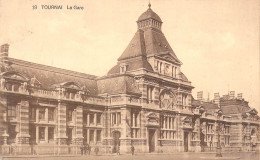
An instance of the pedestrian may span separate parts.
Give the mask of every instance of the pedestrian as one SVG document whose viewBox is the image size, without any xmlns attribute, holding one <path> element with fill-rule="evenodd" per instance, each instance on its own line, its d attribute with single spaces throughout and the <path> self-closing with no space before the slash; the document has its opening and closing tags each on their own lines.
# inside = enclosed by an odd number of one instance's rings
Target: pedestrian
<svg viewBox="0 0 260 160">
<path fill-rule="evenodd" d="M 97 145 L 95 148 L 95 154 L 98 155 L 99 149 L 99 147 Z"/>
<path fill-rule="evenodd" d="M 120 155 L 120 146 L 118 145 L 117 151 L 117 155 Z"/>
<path fill-rule="evenodd" d="M 210 151 L 212 151 L 212 141 L 210 141 Z"/>
<path fill-rule="evenodd" d="M 133 156 L 134 154 L 135 149 L 132 143 L 131 148 L 131 152 Z"/>
<path fill-rule="evenodd" d="M 82 144 L 80 148 L 81 152 L 81 155 L 83 155 L 84 149 L 84 145 Z"/>
<path fill-rule="evenodd" d="M 91 146 L 89 144 L 88 146 L 88 154 L 90 155 L 91 150 Z"/>
<path fill-rule="evenodd" d="M 84 155 L 86 155 L 87 149 L 87 145 L 85 143 L 84 148 Z"/>
</svg>

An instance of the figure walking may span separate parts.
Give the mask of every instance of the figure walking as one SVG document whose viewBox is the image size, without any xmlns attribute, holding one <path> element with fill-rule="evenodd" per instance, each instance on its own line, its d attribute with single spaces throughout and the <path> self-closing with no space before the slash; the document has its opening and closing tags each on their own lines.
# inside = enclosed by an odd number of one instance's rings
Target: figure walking
<svg viewBox="0 0 260 160">
<path fill-rule="evenodd" d="M 117 151 L 117 155 L 120 155 L 120 145 L 118 145 Z"/>
<path fill-rule="evenodd" d="M 99 147 L 97 145 L 95 148 L 95 154 L 98 155 L 99 149 Z"/>
<path fill-rule="evenodd" d="M 134 154 L 135 149 L 133 145 L 131 145 L 131 152 L 133 156 Z"/>
</svg>

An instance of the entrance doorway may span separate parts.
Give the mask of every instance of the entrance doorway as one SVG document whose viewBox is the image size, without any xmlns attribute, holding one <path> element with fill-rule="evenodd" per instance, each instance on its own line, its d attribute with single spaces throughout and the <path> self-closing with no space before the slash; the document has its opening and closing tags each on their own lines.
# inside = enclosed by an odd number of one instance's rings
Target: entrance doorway
<svg viewBox="0 0 260 160">
<path fill-rule="evenodd" d="M 155 129 L 150 129 L 148 130 L 149 132 L 149 143 L 148 141 L 149 147 L 149 152 L 154 152 L 155 150 Z"/>
<path fill-rule="evenodd" d="M 116 153 L 120 150 L 119 146 L 120 148 L 120 139 L 119 139 L 121 135 L 119 131 L 114 131 L 113 134 L 113 143 L 114 145 L 113 146 L 112 153 Z"/>
<path fill-rule="evenodd" d="M 188 152 L 188 135 L 189 133 L 188 132 L 184 132 L 184 152 Z"/>
</svg>

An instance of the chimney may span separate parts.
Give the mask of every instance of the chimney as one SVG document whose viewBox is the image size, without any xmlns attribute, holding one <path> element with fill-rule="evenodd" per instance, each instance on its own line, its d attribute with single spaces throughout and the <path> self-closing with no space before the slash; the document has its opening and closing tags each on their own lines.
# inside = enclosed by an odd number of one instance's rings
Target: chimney
<svg viewBox="0 0 260 160">
<path fill-rule="evenodd" d="M 202 101 L 203 99 L 203 91 L 199 91 L 201 92 L 197 92 L 197 100 Z"/>
<path fill-rule="evenodd" d="M 217 104 L 221 103 L 220 102 L 220 98 L 219 93 L 214 93 L 214 102 Z"/>
<path fill-rule="evenodd" d="M 237 99 L 242 100 L 242 93 L 238 93 L 240 94 L 237 94 Z"/>
<path fill-rule="evenodd" d="M 1 44 L 0 51 L 0 63 L 5 64 L 8 60 L 8 54 L 9 48 L 9 44 L 3 44 L 2 46 Z"/>
<path fill-rule="evenodd" d="M 234 99 L 235 97 L 235 91 L 230 91 L 229 93 L 229 97 L 230 99 Z"/>
</svg>

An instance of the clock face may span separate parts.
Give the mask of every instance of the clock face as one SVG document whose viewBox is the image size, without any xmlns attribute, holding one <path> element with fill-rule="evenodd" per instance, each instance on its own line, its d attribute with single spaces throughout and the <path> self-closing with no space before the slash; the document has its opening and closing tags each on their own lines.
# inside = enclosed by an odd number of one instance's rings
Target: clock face
<svg viewBox="0 0 260 160">
<path fill-rule="evenodd" d="M 168 91 L 163 91 L 160 96 L 160 106 L 161 108 L 172 109 L 176 104 L 176 97 L 172 92 Z"/>
</svg>

